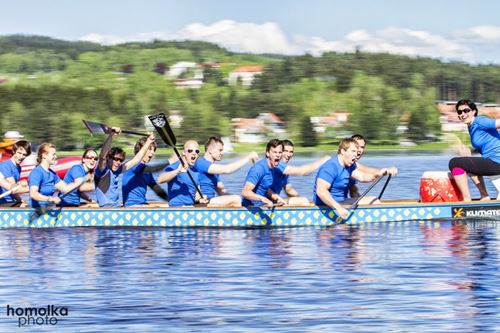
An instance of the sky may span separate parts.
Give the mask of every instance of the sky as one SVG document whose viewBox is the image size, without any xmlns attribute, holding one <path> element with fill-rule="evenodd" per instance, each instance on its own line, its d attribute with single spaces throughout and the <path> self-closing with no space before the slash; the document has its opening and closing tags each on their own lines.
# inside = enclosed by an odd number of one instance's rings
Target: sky
<svg viewBox="0 0 500 333">
<path fill-rule="evenodd" d="M 267 53 L 291 55 L 309 54 L 320 55 L 325 51 L 352 52 L 357 49 L 368 52 L 382 52 L 415 56 L 426 56 L 446 61 L 461 61 L 473 64 L 500 64 L 500 1 L 494 0 L 261 0 L 59 0 L 0 0 L 0 35 L 21 34 L 46 36 L 74 41 L 79 40 L 96 42 L 109 45 L 130 41 L 171 40 L 201 40 L 215 43 L 234 52 Z"/>
</svg>

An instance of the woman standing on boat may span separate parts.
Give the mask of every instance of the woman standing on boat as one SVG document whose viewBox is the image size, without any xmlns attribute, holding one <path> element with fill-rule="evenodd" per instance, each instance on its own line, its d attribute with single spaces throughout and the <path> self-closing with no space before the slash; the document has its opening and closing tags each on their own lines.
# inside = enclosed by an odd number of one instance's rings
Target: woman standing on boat
<svg viewBox="0 0 500 333">
<path fill-rule="evenodd" d="M 471 156 L 471 150 L 466 147 L 461 143 L 459 147 L 459 153 L 463 156 L 452 158 L 449 163 L 449 168 L 462 195 L 464 201 L 471 201 L 471 197 L 468 185 L 467 173 L 471 174 L 471 178 L 478 189 L 480 193 L 481 200 L 490 200 L 484 181 L 483 176 L 500 175 L 500 134 L 497 129 L 500 128 L 500 120 L 493 119 L 483 116 L 478 116 L 478 110 L 476 105 L 471 100 L 465 99 L 458 101 L 455 107 L 458 118 L 467 126 L 474 152 L 479 152 L 482 157 L 475 157 Z"/>
<path fill-rule="evenodd" d="M 98 160 L 98 156 L 96 150 L 89 148 L 84 151 L 82 158 L 82 162 L 79 164 L 73 165 L 64 177 L 64 182 L 70 183 L 79 178 L 89 175 L 88 180 L 77 189 L 61 198 L 61 206 L 72 207 L 76 207 L 80 205 L 80 197 L 89 202 L 93 202 L 86 192 L 94 191 L 93 174 Z"/>
<path fill-rule="evenodd" d="M 38 166 L 32 170 L 29 176 L 28 181 L 31 199 L 31 207 L 38 207 L 47 206 L 53 203 L 58 204 L 62 201 L 58 196 L 54 195 L 57 190 L 66 193 L 74 190 L 82 184 L 86 177 L 77 178 L 74 182 L 68 184 L 59 178 L 59 177 L 50 167 L 55 164 L 57 158 L 55 145 L 48 143 L 44 143 L 39 146 L 37 153 L 37 160 Z"/>
</svg>

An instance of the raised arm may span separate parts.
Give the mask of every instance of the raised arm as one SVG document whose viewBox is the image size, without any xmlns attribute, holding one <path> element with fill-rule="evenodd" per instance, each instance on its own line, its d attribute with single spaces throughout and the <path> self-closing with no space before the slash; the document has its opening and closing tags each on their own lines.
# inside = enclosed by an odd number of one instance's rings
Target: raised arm
<svg viewBox="0 0 500 333">
<path fill-rule="evenodd" d="M 285 175 L 304 176 L 309 174 L 313 172 L 318 169 L 321 165 L 330 159 L 330 157 L 328 156 L 324 156 L 323 158 L 314 162 L 307 164 L 299 166 L 295 166 L 287 165 L 283 172 Z"/>
<path fill-rule="evenodd" d="M 112 127 L 109 132 L 107 137 L 103 144 L 99 154 L 99 159 L 98 163 L 97 168 L 102 171 L 105 169 L 107 162 L 107 156 L 112 144 L 113 138 L 114 135 L 118 135 L 121 131 L 122 130 L 118 127 Z"/>
<path fill-rule="evenodd" d="M 231 163 L 225 164 L 217 164 L 213 163 L 208 169 L 208 173 L 213 174 L 228 174 L 232 173 L 236 171 L 242 167 L 247 163 L 251 161 L 254 163 L 258 158 L 258 154 L 255 152 L 251 152 L 246 156 L 238 160 Z"/>
<path fill-rule="evenodd" d="M 155 140 L 154 134 L 150 133 L 144 145 L 131 160 L 128 161 L 123 164 L 123 170 L 126 171 L 130 169 L 136 165 L 141 162 L 150 146 Z"/>
</svg>

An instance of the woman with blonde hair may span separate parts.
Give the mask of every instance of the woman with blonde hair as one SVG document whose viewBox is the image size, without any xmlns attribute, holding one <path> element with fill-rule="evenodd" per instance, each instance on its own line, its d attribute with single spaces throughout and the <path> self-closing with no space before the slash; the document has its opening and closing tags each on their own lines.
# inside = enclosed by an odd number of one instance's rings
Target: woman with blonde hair
<svg viewBox="0 0 500 333">
<path fill-rule="evenodd" d="M 50 205 L 51 203 L 58 204 L 62 201 L 54 192 L 58 191 L 65 193 L 71 192 L 80 186 L 84 182 L 86 177 L 77 178 L 74 182 L 68 184 L 59 178 L 59 177 L 50 167 L 56 163 L 56 146 L 50 143 L 44 143 L 39 146 L 37 153 L 37 166 L 31 172 L 28 179 L 29 191 L 31 199 L 31 207 L 37 208 Z"/>
</svg>

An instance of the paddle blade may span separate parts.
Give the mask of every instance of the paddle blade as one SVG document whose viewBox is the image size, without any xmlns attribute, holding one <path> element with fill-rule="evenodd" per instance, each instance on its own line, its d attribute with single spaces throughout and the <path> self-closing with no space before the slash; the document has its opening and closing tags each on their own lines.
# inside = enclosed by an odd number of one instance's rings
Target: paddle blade
<svg viewBox="0 0 500 333">
<path fill-rule="evenodd" d="M 87 120 L 82 120 L 85 125 L 92 135 L 93 134 L 108 134 L 110 129 L 109 127 L 103 124 L 94 122 Z"/>
<path fill-rule="evenodd" d="M 172 130 L 164 113 L 160 113 L 155 115 L 149 115 L 148 117 L 162 139 L 166 144 L 170 146 L 175 147 L 176 142 L 176 138 Z"/>
</svg>

